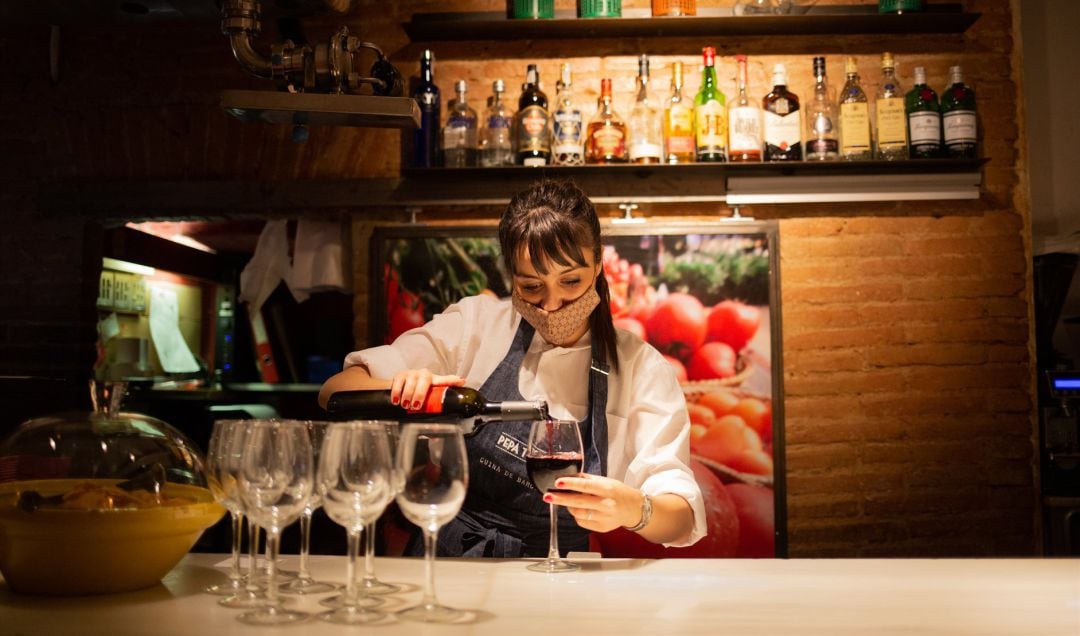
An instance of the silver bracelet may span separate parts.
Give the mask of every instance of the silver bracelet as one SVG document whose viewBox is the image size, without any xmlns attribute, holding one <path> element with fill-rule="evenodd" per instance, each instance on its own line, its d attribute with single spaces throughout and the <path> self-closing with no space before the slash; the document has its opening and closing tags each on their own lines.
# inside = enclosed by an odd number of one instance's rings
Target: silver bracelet
<svg viewBox="0 0 1080 636">
<path fill-rule="evenodd" d="M 642 513 L 640 522 L 632 527 L 625 527 L 628 531 L 635 532 L 639 532 L 647 526 L 651 519 L 653 511 L 651 497 L 647 494 L 643 494 Z"/>
</svg>

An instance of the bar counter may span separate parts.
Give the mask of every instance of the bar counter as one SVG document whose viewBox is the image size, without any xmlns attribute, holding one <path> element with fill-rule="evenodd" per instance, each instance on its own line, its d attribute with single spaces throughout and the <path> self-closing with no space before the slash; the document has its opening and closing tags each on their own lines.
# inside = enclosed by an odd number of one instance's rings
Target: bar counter
<svg viewBox="0 0 1080 636">
<path fill-rule="evenodd" d="M 444 559 L 436 563 L 437 592 L 441 603 L 476 612 L 476 621 L 467 625 L 425 625 L 388 619 L 379 624 L 351 627 L 325 623 L 314 618 L 296 625 L 269 628 L 248 626 L 236 621 L 237 611 L 217 606 L 218 598 L 201 592 L 207 585 L 224 580 L 226 554 L 188 554 L 158 586 L 136 592 L 103 596 L 56 598 L 16 595 L 0 582 L 0 634 L 98 634 L 142 636 L 288 633 L 309 636 L 356 633 L 385 634 L 476 634 L 566 636 L 570 634 L 632 634 L 787 635 L 950 634 L 1068 636 L 1080 635 L 1080 560 L 1074 559 L 645 560 L 615 559 L 584 561 L 580 572 L 549 575 L 526 571 L 527 560 Z M 406 592 L 387 597 L 386 610 L 400 609 L 418 602 L 423 575 L 422 559 L 378 558 L 376 572 L 382 581 L 408 584 Z M 344 556 L 312 556 L 312 575 L 321 580 L 343 581 L 346 563 Z M 318 597 L 290 597 L 297 608 L 319 612 Z M 296 556 L 286 556 L 282 566 L 295 570 Z"/>
</svg>

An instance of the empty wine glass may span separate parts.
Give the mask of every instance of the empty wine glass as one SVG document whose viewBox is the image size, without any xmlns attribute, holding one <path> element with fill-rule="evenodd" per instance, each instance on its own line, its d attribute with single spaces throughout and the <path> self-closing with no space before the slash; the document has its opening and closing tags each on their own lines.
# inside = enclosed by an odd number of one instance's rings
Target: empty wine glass
<svg viewBox="0 0 1080 636">
<path fill-rule="evenodd" d="M 396 501 L 407 519 L 421 528 L 424 536 L 425 558 L 425 582 L 422 600 L 419 605 L 397 612 L 401 619 L 439 623 L 454 623 L 465 622 L 473 617 L 473 613 L 440 605 L 436 599 L 434 579 L 434 562 L 438 529 L 456 515 L 464 502 L 468 481 L 468 462 L 461 428 L 455 424 L 409 424 L 403 428 L 396 455 L 396 469 L 402 473 L 403 486 L 396 496 Z"/>
<path fill-rule="evenodd" d="M 392 594 L 403 590 L 402 586 L 381 581 L 375 576 L 375 545 L 377 520 L 372 520 L 365 529 L 365 541 L 364 574 L 361 584 L 365 595 L 379 595 Z M 395 456 L 397 443 L 400 436 L 400 424 L 395 421 L 386 421 L 384 425 L 388 440 L 391 457 Z M 400 474 L 395 465 L 392 469 L 392 480 L 393 492 L 395 496 L 401 490 L 402 484 Z"/>
<path fill-rule="evenodd" d="M 331 519 L 345 528 L 347 533 L 348 559 L 345 593 L 335 609 L 318 615 L 320 619 L 333 623 L 354 624 L 376 621 L 385 617 L 384 613 L 375 610 L 360 602 L 361 586 L 357 583 L 356 570 L 361 535 L 365 527 L 379 517 L 393 496 L 392 464 L 385 424 L 379 421 L 351 421 L 332 425 L 327 432 L 323 444 L 316 482 L 322 494 L 324 510 Z"/>
<path fill-rule="evenodd" d="M 554 487 L 556 480 L 561 477 L 580 474 L 583 462 L 583 446 L 578 423 L 574 421 L 558 420 L 540 420 L 532 422 L 526 453 L 526 468 L 531 480 L 542 495 L 550 491 L 558 491 Z M 556 506 L 552 502 L 549 506 L 550 525 L 549 550 L 546 560 L 528 566 L 528 570 L 551 573 L 576 571 L 581 567 L 561 559 L 558 547 L 558 519 Z"/>
<path fill-rule="evenodd" d="M 266 530 L 268 577 L 266 589 L 266 605 L 238 617 L 242 622 L 258 625 L 274 625 L 298 622 L 307 618 L 306 613 L 285 609 L 278 598 L 276 575 L 279 543 L 282 530 L 301 516 L 309 500 L 313 484 L 313 454 L 306 425 L 302 422 L 291 421 L 253 420 L 248 427 L 238 480 L 239 490 L 249 520 Z"/>
<path fill-rule="evenodd" d="M 337 590 L 338 586 L 328 582 L 317 581 L 312 578 L 309 570 L 310 538 L 312 518 L 314 511 L 322 505 L 322 498 L 319 489 L 314 487 L 300 519 L 300 547 L 299 570 L 296 578 L 281 588 L 282 593 L 303 595 L 310 594 L 319 594 Z M 328 422 L 312 421 L 303 422 L 307 427 L 313 452 L 315 469 L 317 474 L 320 458 L 321 447 L 328 427 Z"/>
<path fill-rule="evenodd" d="M 241 513 L 246 513 L 247 505 L 239 491 L 239 476 L 242 466 L 245 440 L 252 420 L 229 420 L 219 428 L 219 450 L 217 460 L 218 467 L 216 473 L 223 488 L 234 492 L 235 502 Z M 258 551 L 260 528 L 248 518 L 248 538 L 249 542 L 247 572 L 243 577 L 244 585 L 233 594 L 218 601 L 220 605 L 235 609 L 247 609 L 259 607 L 266 603 L 264 588 L 259 584 L 258 561 Z"/>
<path fill-rule="evenodd" d="M 234 476 L 226 470 L 228 454 L 227 445 L 233 430 L 241 423 L 237 420 L 216 420 L 213 425 L 206 461 L 209 485 L 215 499 L 229 511 L 231 523 L 231 563 L 227 582 L 207 587 L 205 591 L 211 594 L 226 596 L 231 596 L 241 593 L 244 588 L 244 579 L 240 566 L 240 556 L 244 516 Z"/>
</svg>

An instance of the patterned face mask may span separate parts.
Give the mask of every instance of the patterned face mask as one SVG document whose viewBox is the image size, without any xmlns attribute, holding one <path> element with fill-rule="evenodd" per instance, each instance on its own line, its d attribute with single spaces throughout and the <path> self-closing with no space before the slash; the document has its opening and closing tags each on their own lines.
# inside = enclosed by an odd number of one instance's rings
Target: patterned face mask
<svg viewBox="0 0 1080 636">
<path fill-rule="evenodd" d="M 569 344 L 570 340 L 588 320 L 592 312 L 599 304 L 600 298 L 594 284 L 579 297 L 555 311 L 549 312 L 522 299 L 515 288 L 512 294 L 512 305 L 522 316 L 548 343 L 558 346 Z"/>
</svg>

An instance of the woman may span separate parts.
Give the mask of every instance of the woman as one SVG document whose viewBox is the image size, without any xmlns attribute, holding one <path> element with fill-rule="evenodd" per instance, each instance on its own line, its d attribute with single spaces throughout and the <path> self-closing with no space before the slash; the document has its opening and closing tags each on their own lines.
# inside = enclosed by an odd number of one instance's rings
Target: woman
<svg viewBox="0 0 1080 636">
<path fill-rule="evenodd" d="M 470 464 L 470 487 L 460 515 L 439 533 L 439 555 L 515 557 L 546 555 L 548 540 L 548 502 L 565 508 L 560 509 L 560 545 L 565 550 L 588 550 L 588 534 L 626 527 L 652 542 L 675 546 L 690 545 L 705 535 L 705 515 L 701 493 L 689 468 L 689 424 L 683 396 L 669 364 L 645 341 L 613 326 L 606 280 L 602 273 L 600 224 L 594 206 L 584 193 L 570 182 L 542 181 L 513 197 L 500 222 L 499 237 L 504 262 L 513 279 L 510 301 L 482 295 L 463 299 L 423 326 L 401 335 L 393 344 L 355 352 L 346 357 L 345 370 L 326 381 L 318 397 L 323 406 L 332 393 L 342 390 L 391 388 L 391 400 L 409 409 L 419 408 L 432 385 L 475 386 L 488 400 L 546 400 L 552 417 L 581 421 L 586 455 L 582 474 L 557 481 L 560 491 L 538 495 L 527 477 L 523 455 L 530 423 L 503 423 L 487 426 L 467 440 Z"/>
</svg>

